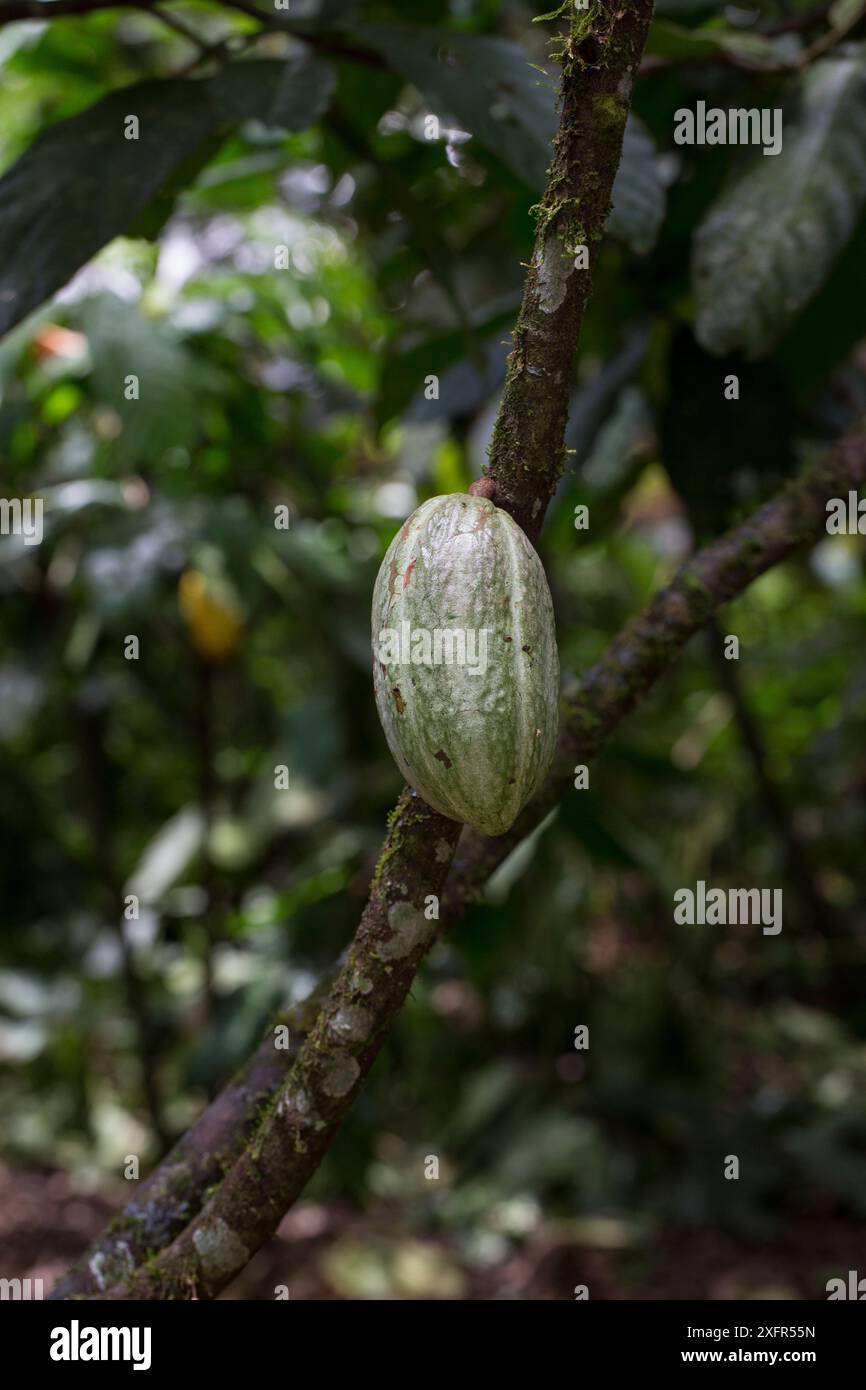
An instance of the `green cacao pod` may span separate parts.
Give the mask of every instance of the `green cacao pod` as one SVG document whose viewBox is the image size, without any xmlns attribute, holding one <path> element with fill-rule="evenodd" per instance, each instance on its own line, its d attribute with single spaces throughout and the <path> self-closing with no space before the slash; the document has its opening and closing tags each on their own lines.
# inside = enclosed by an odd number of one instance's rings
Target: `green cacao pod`
<svg viewBox="0 0 866 1390">
<path fill-rule="evenodd" d="M 482 496 L 455 494 L 432 498 L 408 518 L 386 552 L 375 584 L 372 609 L 374 683 L 378 712 L 392 755 L 406 779 L 435 810 L 490 835 L 504 834 L 543 781 L 553 756 L 558 724 L 559 667 L 552 603 L 543 567 L 531 543 L 511 516 Z"/>
</svg>

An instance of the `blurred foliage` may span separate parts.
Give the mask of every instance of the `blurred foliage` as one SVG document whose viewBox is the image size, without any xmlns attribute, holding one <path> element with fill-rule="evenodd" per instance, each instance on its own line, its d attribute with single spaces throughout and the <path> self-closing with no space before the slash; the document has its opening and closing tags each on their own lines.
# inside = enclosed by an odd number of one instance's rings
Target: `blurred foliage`
<svg viewBox="0 0 866 1390">
<path fill-rule="evenodd" d="M 398 778 L 376 721 L 370 683 L 369 595 L 387 541 L 424 497 L 465 487 L 484 462 L 553 125 L 556 70 L 545 58 L 550 31 L 521 0 L 428 0 L 420 27 L 399 4 L 312 0 L 257 45 L 250 15 L 213 3 L 171 7 L 218 54 L 192 70 L 197 50 L 155 16 L 126 10 L 0 27 L 0 297 L 10 330 L 0 344 L 0 476 L 4 495 L 44 499 L 44 541 L 0 536 L 0 800 L 3 901 L 0 983 L 0 1089 L 6 1150 L 15 1161 L 66 1166 L 81 1186 L 106 1182 L 129 1151 L 157 1155 L 156 1122 L 176 1134 L 254 1046 L 271 1012 L 324 980 L 354 930 Z M 582 1223 L 595 1241 L 641 1246 L 666 1222 L 764 1235 L 793 1212 L 866 1215 L 866 1008 L 862 957 L 866 680 L 863 543 L 839 536 L 762 579 L 719 619 L 742 642 L 736 689 L 724 688 L 706 642 L 696 640 L 546 827 L 495 874 L 486 898 L 437 949 L 312 1189 L 318 1200 L 353 1199 L 406 1233 L 400 1249 L 335 1245 L 328 1276 L 342 1292 L 461 1295 L 461 1272 L 425 1239 L 446 1229 L 474 1267 L 495 1263 L 543 1221 Z M 812 6 L 766 3 L 735 11 L 700 0 L 663 0 L 649 48 L 658 65 L 641 79 L 574 382 L 568 470 L 540 542 L 554 593 L 564 676 L 571 683 L 698 541 L 742 515 L 849 423 L 864 402 L 863 153 L 851 144 L 863 118 L 864 37 L 855 31 L 819 72 L 777 74 L 809 34 L 784 23 Z M 814 120 L 827 122 L 818 166 L 801 126 L 779 159 L 673 145 L 673 112 L 701 97 L 720 105 L 797 104 L 804 81 Z M 697 881 L 785 887 L 785 931 L 674 926 L 671 893 Z M 742 737 L 737 702 L 751 711 L 788 820 L 780 831 Z M 814 898 L 791 875 L 790 846 L 801 848 Z M 119 135 L 128 112 L 141 114 L 141 144 Z M 740 1182 L 722 1178 L 727 1153 L 741 1156 Z M 741 400 L 724 400 L 727 373 L 740 374 Z M 590 506 L 590 530 L 573 527 L 577 504 Z M 438 1183 L 422 1175 L 429 1154 L 442 1164 Z M 589 1051 L 572 1045 L 579 1024 L 590 1027 Z"/>
</svg>

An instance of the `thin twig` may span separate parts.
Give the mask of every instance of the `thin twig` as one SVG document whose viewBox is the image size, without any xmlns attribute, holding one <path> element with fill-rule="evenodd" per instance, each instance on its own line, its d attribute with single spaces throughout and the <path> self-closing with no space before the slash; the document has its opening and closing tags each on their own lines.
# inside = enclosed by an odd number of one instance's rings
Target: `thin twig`
<svg viewBox="0 0 866 1390">
<path fill-rule="evenodd" d="M 804 67 L 827 53 L 850 34 L 866 16 L 866 3 L 863 3 L 843 25 L 833 28 L 807 48 L 800 56 L 799 66 Z"/>
<path fill-rule="evenodd" d="M 825 3 L 817 5 L 812 9 L 798 14 L 794 14 L 769 24 L 761 31 L 771 37 L 791 32 L 803 32 L 816 27 L 824 22 L 833 4 L 833 0 L 825 0 Z"/>
<path fill-rule="evenodd" d="M 726 67 L 747 73 L 754 77 L 778 77 L 801 72 L 819 58 L 825 56 L 853 32 L 866 16 L 866 2 L 842 24 L 836 26 L 790 57 L 777 62 L 765 61 L 730 48 L 720 48 L 715 52 L 698 56 L 688 55 L 673 57 L 657 54 L 645 55 L 641 65 L 641 75 L 695 67 Z M 789 21 L 772 29 L 760 31 L 757 37 L 771 37 L 796 30 L 808 30 L 824 19 L 832 6 L 826 5 L 813 12 L 808 24 L 805 16 L 800 17 L 800 22 Z"/>
<path fill-rule="evenodd" d="M 210 46 L 191 29 L 179 17 L 164 9 L 155 7 L 146 0 L 142 0 L 141 4 L 137 7 L 148 13 L 174 31 L 199 50 L 202 56 L 207 56 Z"/>
</svg>

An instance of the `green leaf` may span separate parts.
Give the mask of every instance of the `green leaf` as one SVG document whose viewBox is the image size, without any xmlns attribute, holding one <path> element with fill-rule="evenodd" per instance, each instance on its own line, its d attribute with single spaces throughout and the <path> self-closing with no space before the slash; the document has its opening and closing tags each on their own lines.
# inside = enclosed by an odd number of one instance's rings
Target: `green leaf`
<svg viewBox="0 0 866 1390">
<path fill-rule="evenodd" d="M 646 45 L 647 54 L 669 58 L 681 58 L 693 61 L 706 57 L 712 57 L 718 50 L 718 38 L 721 31 L 717 30 L 690 29 L 672 22 L 656 19 L 651 26 Z"/>
<path fill-rule="evenodd" d="M 696 233 L 693 272 L 697 305 L 696 336 L 709 351 L 719 354 L 740 349 L 752 360 L 768 353 L 825 280 L 838 253 L 851 234 L 866 196 L 866 64 L 862 48 L 819 62 L 797 81 L 794 102 L 785 107 L 783 147 L 779 156 L 756 155 L 744 174 L 723 192 Z"/>
<path fill-rule="evenodd" d="M 431 373 L 443 376 L 450 368 L 454 373 L 453 386 L 458 380 L 463 393 L 480 387 L 477 368 L 466 360 L 466 335 L 458 328 L 453 328 L 406 347 L 400 342 L 390 348 L 384 361 L 380 392 L 376 407 L 377 421 L 382 424 L 397 416 L 412 402 L 419 404 L 424 398 L 424 379 Z M 485 340 L 493 334 L 505 334 L 513 323 L 520 303 L 519 297 L 508 294 L 472 319 L 471 328 L 478 338 Z"/>
<path fill-rule="evenodd" d="M 861 0 L 837 0 L 829 9 L 829 19 L 833 29 L 840 30 L 850 28 L 856 20 L 862 17 L 863 4 Z"/>
<path fill-rule="evenodd" d="M 208 82 L 209 98 L 214 109 L 222 120 L 232 123 L 254 118 L 271 128 L 293 131 L 305 130 L 324 113 L 335 85 L 333 69 L 319 63 L 290 63 L 273 60 L 252 60 L 229 64 Z"/>
<path fill-rule="evenodd" d="M 558 8 L 541 15 L 535 16 L 532 21 L 534 23 L 546 22 L 555 20 L 563 16 L 570 8 L 570 0 L 565 0 Z"/>
<path fill-rule="evenodd" d="M 145 847 L 137 864 L 128 880 L 126 891 L 135 894 L 146 904 L 158 903 L 185 872 L 195 855 L 199 853 L 204 842 L 205 830 L 204 816 L 197 807 L 187 806 L 166 821 Z"/>
<path fill-rule="evenodd" d="M 520 179 L 534 189 L 543 187 L 556 125 L 553 82 L 547 82 L 528 62 L 520 47 L 508 40 L 428 28 L 405 28 L 387 25 L 367 25 L 350 31 L 363 46 L 377 52 L 423 94 L 441 118 L 453 118 L 508 167 Z"/>
<path fill-rule="evenodd" d="M 808 304 L 774 356 L 797 396 L 807 399 L 820 384 L 848 355 L 863 336 L 863 306 L 866 301 L 866 214 L 861 214 L 857 227 L 832 269 L 831 273 L 818 295 Z"/>
<path fill-rule="evenodd" d="M 719 27 L 689 28 L 666 20 L 656 20 L 651 28 L 646 48 L 647 53 L 656 56 L 695 62 L 727 53 L 757 68 L 777 65 L 783 57 L 783 48 L 772 39 L 764 35 Z"/>
<path fill-rule="evenodd" d="M 109 241 L 133 227 L 186 165 L 193 170 L 196 152 L 211 141 L 215 133 L 247 118 L 289 130 L 300 130 L 320 116 L 332 92 L 332 70 L 317 64 L 297 66 L 271 60 L 231 64 L 207 81 L 180 80 L 150 81 L 116 91 L 81 113 L 51 125 L 0 179 L 0 335 L 66 284 L 72 275 Z M 138 117 L 139 139 L 125 139 L 126 117 Z"/>
<path fill-rule="evenodd" d="M 504 39 L 455 33 L 436 29 L 409 29 L 374 24 L 350 30 L 355 41 L 375 50 L 423 94 L 440 117 L 454 120 L 533 191 L 543 191 L 552 154 L 552 140 L 557 127 L 554 84 L 529 63 L 520 46 Z M 641 254 L 653 247 L 664 215 L 664 192 L 656 170 L 651 137 L 635 117 L 629 117 L 622 160 L 614 186 L 609 232 Z"/>
<path fill-rule="evenodd" d="M 621 161 L 612 191 L 612 207 L 606 231 L 638 254 L 647 254 L 655 245 L 664 219 L 666 204 L 665 193 L 656 168 L 654 143 L 649 133 L 637 117 L 630 114 L 626 125 Z"/>
<path fill-rule="evenodd" d="M 92 389 L 98 404 L 110 407 L 117 418 L 119 433 L 112 446 L 113 457 L 128 467 L 158 463 L 169 449 L 190 448 L 199 435 L 207 387 L 214 397 L 225 388 L 222 372 L 192 355 L 166 320 L 144 316 L 136 304 L 127 302 L 109 293 L 86 299 L 81 305 L 77 319 L 88 340 L 93 360 Z M 126 399 L 125 374 L 133 371 L 139 380 L 139 396 L 132 400 Z"/>
<path fill-rule="evenodd" d="M 114 93 L 76 117 L 56 123 L 42 134 L 0 181 L 0 333 L 6 331 L 67 282 L 71 275 L 113 237 L 123 232 L 171 178 L 176 168 L 209 134 L 214 118 L 204 89 L 200 84 L 173 81 L 145 83 Z M 133 113 L 141 122 L 138 142 L 124 139 L 124 120 Z"/>
</svg>

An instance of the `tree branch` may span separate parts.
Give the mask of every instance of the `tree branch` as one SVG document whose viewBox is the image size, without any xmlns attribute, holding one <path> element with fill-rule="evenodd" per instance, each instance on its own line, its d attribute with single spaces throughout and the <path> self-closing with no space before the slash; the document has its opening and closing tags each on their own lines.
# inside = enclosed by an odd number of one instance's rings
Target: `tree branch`
<svg viewBox="0 0 866 1390">
<path fill-rule="evenodd" d="M 213 56 L 218 56 L 223 50 L 223 43 L 210 45 L 202 38 L 178 16 L 163 8 L 157 8 L 148 0 L 143 0 L 136 8 L 144 11 L 171 29 L 197 50 L 198 56 L 197 63 Z"/>
<path fill-rule="evenodd" d="M 560 120 L 546 192 L 538 207 L 535 243 L 513 341 L 505 387 L 491 443 L 489 473 L 496 484 L 496 504 L 512 514 L 533 541 L 538 536 L 547 507 L 564 466 L 563 448 L 575 354 L 592 282 L 591 268 L 607 222 L 612 188 L 619 162 L 631 95 L 653 12 L 652 0 L 639 0 L 625 8 L 609 3 L 593 6 L 587 13 L 576 12 L 557 58 L 563 65 Z M 588 252 L 590 269 L 576 268 L 581 247 Z"/>
<path fill-rule="evenodd" d="M 429 809 L 413 790 L 406 788 L 399 800 L 356 937 L 329 997 L 298 1056 L 288 1081 L 277 1089 L 255 1135 L 201 1211 L 167 1248 L 105 1296 L 155 1298 L 217 1295 L 264 1242 L 317 1168 L 360 1088 L 436 934 L 438 917 L 429 905 L 442 895 L 462 826 Z M 537 534 L 561 469 L 571 374 L 592 273 L 573 268 L 578 242 L 594 247 L 601 241 L 621 151 L 629 100 L 652 14 L 652 0 L 639 0 L 626 10 L 615 0 L 597 0 L 589 12 L 572 11 L 558 58 L 562 65 L 560 121 L 547 190 L 539 210 L 536 246 L 528 275 L 489 467 L 501 502 L 531 534 Z"/>
<path fill-rule="evenodd" d="M 345 965 L 289 1076 L 283 1067 L 268 1075 L 272 1039 L 266 1039 L 249 1068 L 214 1105 L 147 1185 L 148 1202 L 139 1198 L 126 1209 L 136 1252 L 158 1247 L 164 1252 L 118 1285 L 111 1297 L 150 1298 L 212 1295 L 221 1289 L 268 1236 L 317 1167 L 358 1090 L 437 930 L 422 911 L 427 894 L 442 895 L 439 927 L 451 926 L 480 892 L 492 872 L 571 790 L 575 764 L 590 762 L 612 732 L 648 692 L 717 609 L 800 548 L 826 535 L 826 502 L 866 483 L 866 427 L 857 427 L 830 454 L 742 524 L 693 557 L 676 576 L 615 639 L 567 705 L 554 768 L 541 794 L 505 836 L 490 838 L 465 828 L 452 864 L 451 857 L 461 827 L 429 810 L 411 790 L 403 794 L 373 881 L 370 900 Z M 223 1168 L 211 1154 L 223 1145 L 238 1161 L 203 1210 L 205 1188 Z M 173 1169 L 183 1169 L 181 1195 L 168 1196 L 168 1219 L 161 1227 L 159 1212 Z M 65 1279 L 53 1297 L 93 1291 L 93 1277 Z M 248 1149 L 243 1146 L 256 1110 L 265 1117 Z M 124 1254 L 103 1237 L 93 1251 Z M 171 1246 L 155 1237 L 162 1230 L 180 1234 Z M 143 1210 L 148 1224 L 136 1235 Z"/>
<path fill-rule="evenodd" d="M 715 609 L 800 544 L 822 532 L 826 498 L 862 481 L 866 446 L 858 434 L 753 519 L 693 559 L 670 586 L 617 638 L 602 661 L 589 673 L 572 705 L 562 734 L 556 768 L 542 796 L 526 811 L 510 834 L 493 841 L 466 831 L 446 889 L 445 885 L 461 827 L 427 808 L 413 791 L 405 791 L 398 806 L 356 939 L 330 996 L 287 1079 L 279 1078 L 249 1147 L 231 1145 L 237 1161 L 201 1211 L 158 1256 L 115 1287 L 108 1297 L 185 1297 L 217 1294 L 270 1234 L 317 1167 L 353 1101 L 433 939 L 437 925 L 424 906 L 445 892 L 445 917 L 453 920 L 512 848 L 540 822 L 569 786 L 575 759 L 589 759 Z M 559 282 L 551 277 L 549 229 L 559 214 L 550 188 L 542 206 L 552 215 L 540 218 L 539 235 L 521 317 L 502 411 L 517 423 L 529 373 L 527 338 L 533 354 L 546 337 L 562 361 L 561 333 L 568 322 L 579 324 L 589 291 L 566 269 L 562 298 L 553 303 Z M 497 486 L 510 491 L 511 506 L 524 517 L 542 514 L 557 474 L 536 451 L 556 436 L 556 420 L 561 420 L 556 456 L 561 450 L 566 411 L 557 398 L 566 394 L 576 331 L 563 378 L 556 375 L 540 433 L 531 431 L 530 458 L 542 458 L 541 483 L 526 489 L 522 461 L 505 449 L 493 453 Z M 561 137 L 550 178 L 553 189 L 562 185 Z M 186 1184 L 191 1207 L 205 1195 L 194 1179 Z M 254 1064 L 266 1064 L 268 1039 Z M 248 1122 L 249 1108 L 237 1107 Z"/>
<path fill-rule="evenodd" d="M 153 1172 L 82 1257 L 55 1286 L 49 1298 L 56 1300 L 103 1293 L 129 1276 L 153 1251 L 165 1248 L 201 1209 L 207 1191 L 225 1176 L 254 1133 L 262 1113 L 285 1077 L 318 1010 L 325 989 L 317 989 L 307 1000 L 277 1017 L 257 1051 Z M 290 1045 L 287 1050 L 274 1047 L 274 1029 L 282 1023 L 289 1027 Z"/>
<path fill-rule="evenodd" d="M 82 17 L 94 12 L 107 9 L 128 8 L 151 11 L 153 0 L 121 0 L 4 0 L 0 5 L 0 25 L 23 20 L 35 20 L 46 21 L 61 17 Z"/>
<path fill-rule="evenodd" d="M 211 44 L 201 37 L 179 16 L 161 6 L 162 0 L 0 0 L 0 27 L 9 23 L 32 20 L 47 21 L 63 18 L 84 18 L 93 13 L 111 9 L 131 9 L 150 16 L 174 31 L 196 49 L 196 57 L 175 75 L 179 76 L 200 66 L 203 62 L 228 56 L 227 39 Z M 229 9 L 237 8 L 228 0 L 223 0 Z M 255 32 L 249 38 L 256 39 L 259 35 Z M 262 15 L 261 20 L 265 23 L 267 17 Z"/>
<path fill-rule="evenodd" d="M 135 1250 L 159 1252 L 132 1273 L 111 1271 L 98 1282 L 111 1298 L 211 1297 L 227 1284 L 269 1236 L 316 1169 L 352 1104 L 438 930 L 430 900 L 443 897 L 444 916 L 452 921 L 478 892 L 491 871 L 537 825 L 570 787 L 574 763 L 588 761 L 715 610 L 797 547 L 823 534 L 826 499 L 862 483 L 866 472 L 866 436 L 860 431 L 742 526 L 699 554 L 619 635 L 567 706 L 555 769 L 543 792 L 508 834 L 493 841 L 467 830 L 454 860 L 461 826 L 433 812 L 408 788 L 398 803 L 357 934 L 337 980 L 288 1074 L 274 1063 L 272 1040 L 267 1038 L 252 1065 L 214 1105 L 178 1148 L 191 1160 L 184 1175 L 183 1200 L 162 1232 L 159 1228 L 160 1195 L 170 1191 L 165 1165 L 147 1183 L 158 1210 Z M 644 0 L 628 12 L 606 2 L 574 17 L 564 50 L 561 120 L 549 185 L 540 209 L 537 236 L 491 457 L 498 498 L 535 535 L 560 471 L 570 372 L 589 289 L 589 275 L 574 268 L 575 237 L 592 250 L 600 238 L 621 146 L 628 99 L 653 6 Z M 217 1155 L 213 1132 L 226 1137 L 227 1153 Z M 225 1175 L 210 1195 L 205 1187 Z M 264 1071 L 262 1083 L 246 1084 Z"/>
<path fill-rule="evenodd" d="M 793 14 L 767 25 L 763 31 L 769 36 L 774 36 L 794 32 L 800 32 L 814 28 L 823 23 L 832 7 L 833 0 L 824 0 L 824 3 L 818 4 L 808 11 Z"/>
<path fill-rule="evenodd" d="M 741 52 L 734 48 L 720 48 L 715 52 L 698 56 L 693 55 L 671 56 L 652 54 L 646 56 L 641 63 L 641 75 L 695 67 L 725 67 L 747 73 L 751 76 L 772 78 L 802 72 L 813 62 L 827 54 L 851 34 L 866 17 L 866 2 L 821 36 L 789 57 L 776 61 L 765 61 L 755 55 Z M 826 18 L 833 6 L 823 5 L 810 12 L 758 31 L 756 36 L 768 38 L 790 32 L 803 31 L 813 28 Z"/>
</svg>

